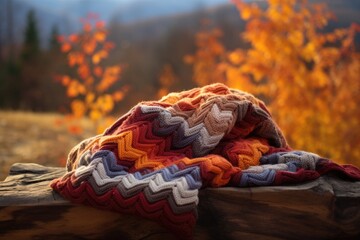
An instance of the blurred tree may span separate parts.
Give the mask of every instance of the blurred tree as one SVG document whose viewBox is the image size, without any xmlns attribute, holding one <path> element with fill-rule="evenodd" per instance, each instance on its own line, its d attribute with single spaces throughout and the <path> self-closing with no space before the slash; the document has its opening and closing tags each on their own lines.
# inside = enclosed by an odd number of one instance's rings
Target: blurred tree
<svg viewBox="0 0 360 240">
<path fill-rule="evenodd" d="M 107 66 L 103 63 L 109 56 L 110 50 L 114 48 L 114 44 L 106 39 L 108 34 L 104 22 L 98 20 L 97 16 L 93 14 L 89 14 L 87 18 L 83 20 L 83 32 L 80 34 L 72 34 L 66 38 L 62 37 L 60 39 L 62 51 L 67 54 L 67 64 L 72 69 L 74 74 L 60 76 L 58 79 L 62 85 L 66 87 L 66 92 L 67 96 L 71 101 L 70 106 L 71 110 L 70 119 L 77 120 L 87 115 L 95 124 L 96 131 L 100 133 L 114 120 L 109 116 L 114 107 L 115 103 L 122 100 L 128 89 L 126 85 L 114 92 L 110 92 L 109 89 L 115 82 L 119 81 L 124 66 L 120 65 Z M 76 123 L 69 125 L 70 132 L 76 134 L 81 132 L 81 127 Z"/>
<path fill-rule="evenodd" d="M 160 98 L 168 94 L 170 86 L 173 85 L 176 80 L 177 79 L 175 75 L 172 66 L 169 64 L 165 64 L 167 65 L 164 65 L 161 72 L 160 73 L 159 79 L 160 87 L 158 90 L 157 94 L 157 98 L 161 99 Z"/>
<path fill-rule="evenodd" d="M 60 34 L 57 25 L 53 25 L 51 30 L 51 34 L 48 40 L 48 47 L 47 51 L 44 51 L 41 58 L 42 63 L 42 67 L 41 72 L 38 76 L 40 84 L 40 89 L 43 94 L 42 108 L 46 111 L 58 111 L 61 109 L 66 110 L 63 108 L 69 104 L 68 100 L 65 96 L 65 89 L 59 86 L 56 81 L 56 73 L 59 73 L 70 70 L 69 69 L 66 63 L 66 55 L 61 52 L 61 45 L 58 40 Z"/>
<path fill-rule="evenodd" d="M 360 101 L 360 54 L 355 51 L 354 44 L 355 33 L 359 30 L 359 25 L 353 24 L 349 28 L 337 29 L 330 32 L 322 31 L 330 20 L 334 18 L 333 14 L 327 9 L 325 4 L 310 4 L 304 0 L 272 0 L 268 2 L 268 7 L 264 10 L 254 3 L 250 4 L 239 0 L 235 2 L 242 18 L 247 21 L 246 30 L 243 36 L 252 46 L 247 52 L 239 50 L 229 53 L 230 64 L 226 70 L 229 84 L 265 96 L 269 101 L 270 107 L 275 118 L 286 134 L 289 141 L 294 147 L 316 152 L 326 157 L 337 159 L 360 161 L 360 131 L 358 127 L 360 123 L 360 110 L 357 106 Z"/>
<path fill-rule="evenodd" d="M 211 30 L 203 30 L 196 34 L 196 42 L 197 50 L 194 55 L 187 55 L 184 57 L 184 61 L 189 64 L 193 64 L 193 79 L 195 83 L 199 86 L 203 86 L 207 84 L 218 82 L 225 82 L 223 71 L 220 67 L 219 62 L 222 62 L 225 55 L 225 49 L 219 39 L 222 35 L 222 30 L 215 28 Z"/>
<path fill-rule="evenodd" d="M 39 54 L 40 50 L 39 33 L 38 35 L 37 23 L 34 10 L 30 10 L 28 13 L 27 18 L 27 23 L 25 29 L 25 33 L 23 46 L 22 51 L 22 59 L 26 61 L 35 57 Z"/>
<path fill-rule="evenodd" d="M 8 58 L 10 62 L 14 61 L 15 55 L 15 50 L 14 35 L 13 31 L 14 27 L 14 20 L 13 1 L 11 0 L 7 0 L 6 5 L 6 12 L 7 20 L 6 18 L 7 26 L 6 25 L 7 33 L 7 47 L 9 48 L 8 57 Z"/>
<path fill-rule="evenodd" d="M 15 109 L 19 107 L 21 96 L 21 81 L 19 81 L 20 77 L 21 70 L 20 66 L 18 62 L 8 59 L 3 61 L 5 62 L 0 66 L 0 107 L 4 108 Z"/>
<path fill-rule="evenodd" d="M 0 107 L 11 108 L 18 108 L 21 96 L 21 92 L 20 91 L 21 85 L 18 79 L 20 75 L 20 67 L 18 63 L 15 58 L 15 50 L 14 35 L 13 31 L 14 27 L 14 11 L 13 4 L 12 0 L 8 0 L 1 3 L 3 8 L 0 14 L 0 78 Z"/>
<path fill-rule="evenodd" d="M 40 49 L 39 33 L 38 32 L 36 16 L 34 10 L 30 10 L 27 15 L 27 20 L 24 35 L 24 41 L 22 46 L 21 55 L 21 90 L 20 88 L 21 96 L 20 107 L 24 109 L 37 111 L 44 110 L 43 94 L 41 90 L 41 85 L 40 76 L 42 76 L 42 71 L 44 66 L 42 63 L 42 57 Z"/>
<path fill-rule="evenodd" d="M 60 52 L 60 49 L 61 45 L 58 40 L 60 36 L 58 27 L 57 25 L 53 25 L 51 31 L 49 42 L 49 47 L 50 51 L 53 51 Z"/>
<path fill-rule="evenodd" d="M 234 0 L 240 14 L 241 18 L 246 21 L 246 28 L 242 36 L 250 45 L 249 50 L 237 49 L 226 52 L 219 43 L 215 44 L 217 51 L 212 50 L 215 41 L 203 41 L 198 44 L 198 51 L 190 58 L 194 71 L 194 79 L 200 85 L 216 81 L 226 81 L 229 86 L 241 89 L 256 94 L 266 100 L 276 121 L 284 131 L 291 146 L 301 149 L 316 152 L 323 156 L 354 163 L 360 165 L 360 118 L 360 53 L 355 51 L 354 42 L 355 35 L 360 29 L 359 25 L 353 24 L 348 28 L 336 29 L 325 33 L 324 28 L 333 17 L 324 4 L 310 4 L 305 0 L 269 0 L 264 8 L 254 2 L 246 3 L 240 0 Z M 207 32 L 206 38 L 212 37 L 213 32 Z M 225 74 L 225 80 L 221 77 L 213 78 L 213 76 L 221 76 Z"/>
</svg>

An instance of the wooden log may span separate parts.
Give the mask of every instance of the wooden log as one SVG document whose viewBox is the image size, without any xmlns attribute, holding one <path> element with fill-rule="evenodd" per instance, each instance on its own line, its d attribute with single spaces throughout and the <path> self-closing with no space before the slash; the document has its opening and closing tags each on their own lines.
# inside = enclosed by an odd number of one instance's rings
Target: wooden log
<svg viewBox="0 0 360 240">
<path fill-rule="evenodd" d="M 194 233 L 194 239 L 360 239 L 360 182 L 348 182 L 333 176 L 324 176 L 315 181 L 299 185 L 271 187 L 235 188 L 208 188 L 200 191 L 199 218 Z M 173 239 L 172 234 L 154 222 L 135 216 L 126 215 L 79 205 L 72 204 L 53 191 L 48 185 L 51 180 L 64 174 L 65 170 L 61 168 L 46 167 L 36 164 L 15 164 L 11 167 L 9 176 L 0 184 L 0 239 L 140 239 Z"/>
</svg>

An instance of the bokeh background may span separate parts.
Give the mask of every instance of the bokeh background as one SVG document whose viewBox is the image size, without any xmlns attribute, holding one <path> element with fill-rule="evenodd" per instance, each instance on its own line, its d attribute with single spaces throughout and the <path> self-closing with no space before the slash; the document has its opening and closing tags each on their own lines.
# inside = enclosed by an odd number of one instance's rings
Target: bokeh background
<svg viewBox="0 0 360 240">
<path fill-rule="evenodd" d="M 68 152 L 77 142 L 100 132 L 139 101 L 158 99 L 169 92 L 183 90 L 216 82 L 223 82 L 231 87 L 250 92 L 265 101 L 274 117 L 284 132 L 291 146 L 295 148 L 316 152 L 339 163 L 349 163 L 360 166 L 360 56 L 360 0 L 278 0 L 260 1 L 194 0 L 25 0 L 0 0 L 0 180 L 5 177 L 11 164 L 15 162 L 32 162 L 54 166 L 64 166 Z"/>
</svg>

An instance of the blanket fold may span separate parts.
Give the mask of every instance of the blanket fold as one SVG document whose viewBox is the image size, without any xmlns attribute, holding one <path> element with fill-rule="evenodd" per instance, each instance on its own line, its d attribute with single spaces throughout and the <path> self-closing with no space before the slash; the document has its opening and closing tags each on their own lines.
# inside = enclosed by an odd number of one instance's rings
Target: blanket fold
<svg viewBox="0 0 360 240">
<path fill-rule="evenodd" d="M 324 174 L 331 172 L 350 180 L 360 180 L 360 169 L 350 165 L 341 166 L 329 160 L 312 153 L 292 150 L 288 145 L 281 131 L 272 118 L 264 103 L 248 93 L 229 88 L 222 84 L 213 84 L 204 87 L 167 95 L 158 101 L 141 102 L 121 117 L 102 134 L 83 141 L 73 148 L 69 155 L 67 163 L 67 172 L 63 177 L 52 182 L 51 187 L 72 202 L 94 206 L 103 209 L 138 215 L 157 221 L 182 238 L 191 238 L 197 216 L 198 192 L 201 188 L 230 186 L 241 187 L 278 185 L 300 183 L 315 179 Z"/>
</svg>

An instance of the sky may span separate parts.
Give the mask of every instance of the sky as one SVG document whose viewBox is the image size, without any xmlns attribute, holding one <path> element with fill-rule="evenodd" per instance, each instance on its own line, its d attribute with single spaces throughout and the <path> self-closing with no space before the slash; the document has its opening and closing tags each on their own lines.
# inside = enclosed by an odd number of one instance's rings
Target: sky
<svg viewBox="0 0 360 240">
<path fill-rule="evenodd" d="M 193 10 L 200 7 L 207 7 L 230 2 L 230 0 L 17 0 L 40 10 L 55 14 L 62 14 L 65 12 L 71 16 L 78 17 L 78 15 L 82 15 L 82 12 L 98 11 L 101 16 L 104 20 L 108 20 L 109 17 L 118 12 L 133 11 L 137 8 L 138 13 L 134 15 L 137 18 L 145 18 L 148 16 L 159 16 L 181 12 L 185 12 Z M 152 10 L 153 14 L 148 13 Z M 142 17 L 141 11 L 144 13 Z"/>
</svg>

